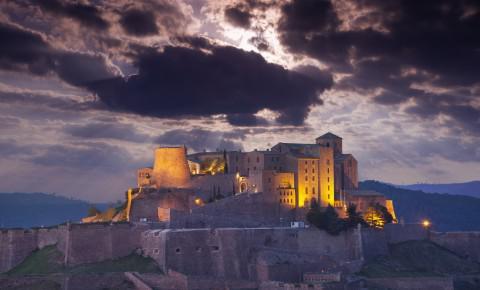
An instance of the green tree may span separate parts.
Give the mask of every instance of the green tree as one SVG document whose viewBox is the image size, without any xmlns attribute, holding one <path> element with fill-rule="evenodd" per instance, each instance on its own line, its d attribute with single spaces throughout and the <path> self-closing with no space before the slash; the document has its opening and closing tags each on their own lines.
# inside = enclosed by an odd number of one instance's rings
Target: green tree
<svg viewBox="0 0 480 290">
<path fill-rule="evenodd" d="M 96 208 L 96 207 L 92 205 L 93 206 L 90 206 L 88 210 L 88 215 L 86 216 L 90 217 L 95 216 L 101 212 Z"/>
</svg>

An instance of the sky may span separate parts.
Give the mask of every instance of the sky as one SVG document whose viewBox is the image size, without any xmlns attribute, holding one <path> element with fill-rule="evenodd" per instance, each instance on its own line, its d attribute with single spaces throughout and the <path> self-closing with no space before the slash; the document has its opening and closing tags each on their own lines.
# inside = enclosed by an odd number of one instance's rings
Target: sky
<svg viewBox="0 0 480 290">
<path fill-rule="evenodd" d="M 145 0 L 141 1 L 109 0 L 60 1 L 56 0 L 13 0 L 0 2 L 0 192 L 48 192 L 91 201 L 112 201 L 122 199 L 127 188 L 135 186 L 135 172 L 138 167 L 151 166 L 154 148 L 161 145 L 186 145 L 190 153 L 206 150 L 242 150 L 265 149 L 279 142 L 313 143 L 315 138 L 329 131 L 343 138 L 345 152 L 352 153 L 358 159 L 360 179 L 372 179 L 399 184 L 423 182 L 434 183 L 461 182 L 480 178 L 480 1 L 471 0 L 398 0 L 301 0 L 281 1 L 259 0 Z"/>
</svg>

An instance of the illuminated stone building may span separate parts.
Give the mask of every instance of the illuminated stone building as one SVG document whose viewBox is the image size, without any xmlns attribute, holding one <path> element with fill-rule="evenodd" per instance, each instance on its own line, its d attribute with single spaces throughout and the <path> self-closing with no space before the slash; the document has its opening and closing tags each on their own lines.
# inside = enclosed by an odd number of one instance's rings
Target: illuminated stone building
<svg viewBox="0 0 480 290">
<path fill-rule="evenodd" d="M 267 201 L 284 208 L 309 208 L 314 201 L 322 207 L 331 206 L 344 210 L 349 203 L 359 203 L 361 212 L 363 203 L 368 203 L 372 196 L 354 194 L 358 188 L 358 164 L 353 155 L 343 153 L 342 138 L 331 133 L 327 133 L 315 139 L 315 143 L 279 143 L 266 150 L 254 150 L 249 152 L 233 151 L 200 152 L 188 155 L 186 146 L 156 148 L 153 168 L 142 168 L 138 170 L 138 187 L 191 189 L 195 198 L 199 197 L 204 200 L 211 199 L 217 196 L 228 196 L 247 193 L 262 193 Z M 393 209 L 393 205 L 383 197 L 380 204 Z"/>
</svg>

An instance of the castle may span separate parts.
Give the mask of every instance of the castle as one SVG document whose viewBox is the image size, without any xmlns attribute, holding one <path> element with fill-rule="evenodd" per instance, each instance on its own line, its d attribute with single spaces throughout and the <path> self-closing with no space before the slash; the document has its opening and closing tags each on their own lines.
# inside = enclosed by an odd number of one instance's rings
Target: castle
<svg viewBox="0 0 480 290">
<path fill-rule="evenodd" d="M 310 144 L 294 143 L 279 143 L 266 150 L 255 150 L 250 152 L 232 151 L 201 152 L 188 155 L 186 146 L 172 147 L 160 147 L 155 150 L 153 166 L 139 169 L 137 175 L 138 192 L 149 192 L 153 194 L 163 192 L 162 196 L 170 196 L 159 207 L 185 210 L 203 205 L 207 202 L 223 197 L 243 195 L 262 194 L 261 202 L 268 203 L 274 209 L 286 213 L 297 210 L 290 219 L 301 219 L 301 214 L 314 203 L 324 207 L 331 206 L 337 209 L 340 215 L 344 214 L 348 204 L 355 204 L 360 212 L 366 211 L 369 205 L 378 203 L 387 208 L 394 218 L 393 202 L 376 192 L 358 190 L 358 162 L 352 154 L 343 153 L 342 138 L 329 132 L 315 139 L 315 143 Z M 155 219 L 152 209 L 150 213 L 134 213 L 135 218 L 146 220 Z M 289 219 L 288 214 L 284 214 L 284 220 Z"/>
<path fill-rule="evenodd" d="M 111 263 L 132 255 L 140 255 L 153 261 L 161 272 L 111 272 L 108 276 L 95 273 L 78 275 L 62 272 L 36 277 L 21 277 L 22 283 L 55 283 L 62 289 L 106 289 L 116 289 L 117 282 L 126 279 L 135 286 L 128 289 L 363 289 L 367 286 L 395 289 L 453 289 L 452 277 L 422 277 L 418 279 L 399 277 L 389 277 L 385 279 L 357 278 L 364 264 L 390 254 L 390 246 L 406 242 L 428 240 L 476 263 L 480 260 L 480 232 L 438 233 L 420 224 L 389 223 L 382 229 L 357 225 L 335 235 L 303 224 L 306 213 L 314 203 L 322 207 L 332 206 L 339 214 L 345 214 L 346 206 L 353 203 L 362 214 L 373 204 L 383 205 L 394 218 L 393 203 L 380 193 L 358 190 L 358 163 L 351 154 L 343 154 L 341 137 L 328 133 L 318 138 L 314 144 L 279 143 L 267 150 L 246 152 L 233 151 L 202 152 L 188 155 L 186 146 L 156 148 L 153 167 L 138 169 L 137 187 L 127 190 L 125 204 L 111 217 L 105 220 L 102 213 L 82 219 L 82 223 L 68 223 L 48 228 L 20 229 L 0 229 L 0 288 L 9 289 L 19 284 L 19 277 L 1 276 L 3 272 L 22 267 L 22 263 L 40 249 L 55 250 L 55 261 L 63 269 L 103 262 Z"/>
</svg>

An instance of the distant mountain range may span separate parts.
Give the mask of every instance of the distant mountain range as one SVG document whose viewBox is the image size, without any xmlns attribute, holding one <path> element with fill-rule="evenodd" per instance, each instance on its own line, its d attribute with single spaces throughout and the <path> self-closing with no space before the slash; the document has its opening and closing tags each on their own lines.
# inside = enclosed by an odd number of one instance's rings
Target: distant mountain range
<svg viewBox="0 0 480 290">
<path fill-rule="evenodd" d="M 437 184 L 430 184 L 424 183 L 405 185 L 394 185 L 397 187 L 415 190 L 419 190 L 430 193 L 446 193 L 456 195 L 465 195 L 480 198 L 480 181 L 473 181 L 469 182 L 461 183 Z"/>
<path fill-rule="evenodd" d="M 374 190 L 383 194 L 393 200 L 397 217 L 400 221 L 402 219 L 407 223 L 418 223 L 424 219 L 428 219 L 432 221 L 435 230 L 442 231 L 467 231 L 480 230 L 480 199 L 471 196 L 436 193 L 426 193 L 422 191 L 395 187 L 391 185 L 376 181 L 369 180 L 360 182 L 360 188 L 366 190 Z"/>
<path fill-rule="evenodd" d="M 56 225 L 68 221 L 78 221 L 87 215 L 88 210 L 92 204 L 81 200 L 70 199 L 66 197 L 51 194 L 39 193 L 0 193 L 0 228 L 6 228 L 21 227 L 25 228 Z M 103 210 L 107 208 L 109 204 L 103 203 L 93 204 L 98 210 Z"/>
<path fill-rule="evenodd" d="M 431 220 L 436 230 L 443 231 L 453 231 L 480 230 L 480 198 L 463 195 L 455 194 L 433 193 L 396 187 L 385 183 L 372 180 L 360 182 L 360 188 L 378 191 L 393 200 L 398 220 L 402 219 L 407 223 L 417 223 L 426 218 Z M 77 200 L 57 195 L 41 193 L 0 193 L 0 227 L 31 227 L 56 225 L 68 221 L 77 221 L 86 216 L 89 208 L 92 204 L 81 200 Z M 105 203 L 93 204 L 93 205 L 102 211 L 110 206 Z"/>
</svg>

